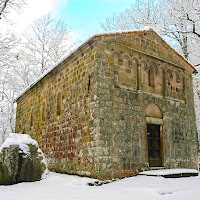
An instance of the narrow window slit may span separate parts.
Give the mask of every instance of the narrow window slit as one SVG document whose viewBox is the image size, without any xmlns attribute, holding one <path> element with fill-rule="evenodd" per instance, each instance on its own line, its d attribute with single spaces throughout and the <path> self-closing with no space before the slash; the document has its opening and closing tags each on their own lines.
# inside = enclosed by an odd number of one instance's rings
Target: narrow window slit
<svg viewBox="0 0 200 200">
<path fill-rule="evenodd" d="M 91 85 L 90 81 L 90 77 L 89 75 L 88 86 L 88 93 L 90 90 L 90 83 Z"/>
</svg>

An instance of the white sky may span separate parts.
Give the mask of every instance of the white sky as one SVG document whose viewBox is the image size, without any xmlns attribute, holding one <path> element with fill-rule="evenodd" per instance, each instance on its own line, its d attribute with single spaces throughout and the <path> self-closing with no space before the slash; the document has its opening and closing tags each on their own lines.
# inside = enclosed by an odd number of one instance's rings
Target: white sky
<svg viewBox="0 0 200 200">
<path fill-rule="evenodd" d="M 12 14 L 10 14 L 6 17 L 10 20 L 11 20 L 11 23 L 7 21 L 6 21 L 2 18 L 0 22 L 1 22 L 1 30 L 16 29 L 14 30 L 23 31 L 24 28 L 25 30 L 25 27 L 36 19 L 50 12 L 54 14 L 58 15 L 59 12 L 58 11 L 64 2 L 65 2 L 66 5 L 66 0 L 26 0 L 27 3 L 24 8 L 23 8 L 21 13 L 17 13 L 17 12 L 13 10 Z"/>
</svg>

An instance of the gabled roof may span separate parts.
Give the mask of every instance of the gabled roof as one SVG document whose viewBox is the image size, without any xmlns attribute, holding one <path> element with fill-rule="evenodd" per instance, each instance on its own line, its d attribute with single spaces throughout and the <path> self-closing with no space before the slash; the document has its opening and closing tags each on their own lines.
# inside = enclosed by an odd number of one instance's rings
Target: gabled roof
<svg viewBox="0 0 200 200">
<path fill-rule="evenodd" d="M 74 48 L 71 52 L 65 55 L 56 63 L 54 67 L 53 67 L 43 74 L 29 86 L 18 96 L 16 98 L 14 101 L 15 102 L 24 94 L 30 89 L 33 87 L 41 80 L 55 69 L 58 67 L 66 60 L 77 52 L 83 47 L 96 38 L 103 36 L 116 35 L 118 35 L 126 33 L 144 32 L 154 32 L 165 44 L 167 46 L 174 51 L 175 55 L 176 54 L 182 59 L 196 72 L 196 69 L 182 56 L 177 52 L 160 37 L 152 28 L 148 27 L 144 27 L 143 29 L 125 30 L 114 31 L 110 31 L 104 32 L 96 33 L 92 35 L 80 44 Z"/>
</svg>

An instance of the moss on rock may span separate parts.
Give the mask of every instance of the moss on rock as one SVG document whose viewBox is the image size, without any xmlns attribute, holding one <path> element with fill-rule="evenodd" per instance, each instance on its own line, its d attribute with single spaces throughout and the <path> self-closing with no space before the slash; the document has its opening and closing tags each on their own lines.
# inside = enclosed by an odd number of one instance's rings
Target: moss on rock
<svg viewBox="0 0 200 200">
<path fill-rule="evenodd" d="M 20 144 L 9 145 L 4 148 L 1 149 L 0 154 L 0 185 L 9 185 L 21 182 L 30 182 L 37 181 L 41 180 L 42 176 L 45 172 L 46 168 L 47 170 L 46 162 L 44 162 L 44 157 L 42 152 L 38 147 L 37 143 L 32 143 L 34 144 L 25 144 L 24 147 L 26 148 L 20 148 Z"/>
</svg>

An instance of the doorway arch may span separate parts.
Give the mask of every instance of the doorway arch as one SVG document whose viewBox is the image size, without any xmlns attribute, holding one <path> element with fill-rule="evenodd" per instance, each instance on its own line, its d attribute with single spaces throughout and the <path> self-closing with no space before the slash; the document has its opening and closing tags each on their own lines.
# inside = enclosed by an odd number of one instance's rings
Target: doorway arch
<svg viewBox="0 0 200 200">
<path fill-rule="evenodd" d="M 156 167 L 161 167 L 163 166 L 162 143 L 162 132 L 163 116 L 162 109 L 161 111 L 160 107 L 153 103 L 151 103 L 147 105 L 146 109 L 146 113 L 147 139 L 148 149 L 148 159 L 149 167 L 153 168 Z"/>
</svg>

